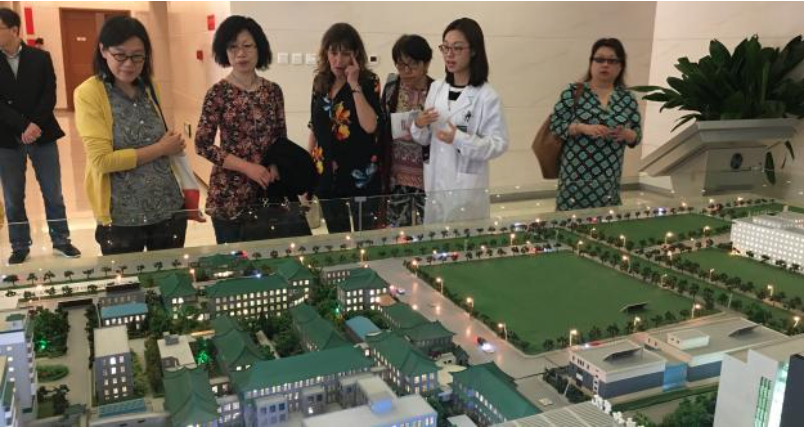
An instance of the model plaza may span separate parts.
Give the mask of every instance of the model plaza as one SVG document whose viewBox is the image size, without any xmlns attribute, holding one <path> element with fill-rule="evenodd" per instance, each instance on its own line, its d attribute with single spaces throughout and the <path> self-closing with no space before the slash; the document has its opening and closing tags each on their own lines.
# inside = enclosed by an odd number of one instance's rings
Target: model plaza
<svg viewBox="0 0 806 430">
<path fill-rule="evenodd" d="M 484 426 L 563 415 L 572 404 L 592 402 L 590 422 L 634 423 L 632 416 L 617 411 L 640 400 L 701 391 L 717 393 L 723 361 L 741 359 L 747 351 L 776 349 L 778 358 L 802 352 L 802 297 L 788 283 L 803 283 L 802 267 L 755 257 L 731 243 L 744 219 L 728 223 L 709 205 L 702 208 L 656 208 L 645 211 L 610 212 L 456 229 L 434 234 L 427 229 L 382 240 L 377 235 L 350 239 L 336 251 L 322 252 L 324 244 L 249 244 L 252 249 L 175 259 L 170 268 L 156 262 L 135 276 L 122 273 L 94 280 L 95 289 L 83 288 L 80 294 L 44 294 L 23 284 L 5 287 L 16 293 L 4 301 L 9 348 L 26 347 L 36 359 L 7 362 L 5 375 L 29 375 L 42 356 L 50 355 L 48 335 L 33 330 L 38 313 L 79 302 L 86 324 L 93 324 L 90 422 L 99 425 L 135 425 L 139 422 L 175 426 L 199 425 L 289 426 L 353 425 L 355 416 L 372 425 L 432 426 L 465 420 Z M 8 414 L 15 420 L 25 419 L 24 403 L 42 405 L 34 379 L 28 391 L 16 389 Z M 754 218 L 787 220 L 787 226 L 803 224 L 797 213 L 769 211 Z M 746 265 L 751 273 L 769 273 L 769 285 L 756 277 L 738 279 Z M 65 362 L 69 372 L 85 372 L 87 361 Z M 33 317 L 15 319 L 13 309 L 31 309 Z M 137 318 L 109 317 L 136 307 Z M 761 202 L 742 202 L 742 207 L 763 207 Z M 56 292 L 71 282 L 53 282 Z M 711 268 L 700 263 L 730 261 Z"/>
</svg>

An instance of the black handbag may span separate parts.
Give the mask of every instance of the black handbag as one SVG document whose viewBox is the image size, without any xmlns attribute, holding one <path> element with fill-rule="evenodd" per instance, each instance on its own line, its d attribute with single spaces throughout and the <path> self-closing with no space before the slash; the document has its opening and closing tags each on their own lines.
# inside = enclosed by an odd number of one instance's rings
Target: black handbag
<svg viewBox="0 0 806 430">
<path fill-rule="evenodd" d="M 266 167 L 276 165 L 280 179 L 270 184 L 260 195 L 256 206 L 247 209 L 242 215 L 241 238 L 246 241 L 301 236 L 307 236 L 312 234 L 305 215 L 308 208 L 299 202 L 299 195 L 312 193 L 318 177 L 312 158 L 302 147 L 282 136 L 276 140 L 264 156 L 261 164 Z"/>
</svg>

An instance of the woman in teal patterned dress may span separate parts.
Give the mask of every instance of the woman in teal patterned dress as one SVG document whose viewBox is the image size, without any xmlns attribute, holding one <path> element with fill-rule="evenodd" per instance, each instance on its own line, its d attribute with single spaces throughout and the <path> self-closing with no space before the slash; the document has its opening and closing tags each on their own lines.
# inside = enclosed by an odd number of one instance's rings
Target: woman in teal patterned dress
<svg viewBox="0 0 806 430">
<path fill-rule="evenodd" d="M 641 139 L 640 116 L 636 99 L 625 87 L 623 78 L 626 70 L 626 53 L 621 43 L 616 39 L 599 39 L 592 47 L 588 73 L 583 84 L 572 84 L 562 93 L 551 117 L 551 131 L 564 141 L 559 168 L 559 187 L 557 197 L 557 210 L 562 211 L 620 205 L 621 201 L 619 190 L 625 146 L 632 148 L 639 144 Z M 582 92 L 575 104 L 575 91 L 578 85 L 582 85 Z"/>
</svg>

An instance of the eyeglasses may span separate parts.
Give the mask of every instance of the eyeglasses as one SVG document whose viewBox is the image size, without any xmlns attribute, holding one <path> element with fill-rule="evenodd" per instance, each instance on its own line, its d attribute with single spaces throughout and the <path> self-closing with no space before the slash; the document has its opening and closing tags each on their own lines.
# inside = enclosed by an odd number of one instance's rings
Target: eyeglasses
<svg viewBox="0 0 806 430">
<path fill-rule="evenodd" d="M 402 61 L 395 63 L 395 67 L 400 71 L 411 71 L 419 67 L 422 63 L 417 61 L 409 63 L 408 63 Z"/>
<path fill-rule="evenodd" d="M 604 64 L 606 63 L 610 65 L 616 65 L 621 64 L 621 60 L 616 58 L 609 58 L 593 57 L 592 61 L 598 64 Z"/>
<path fill-rule="evenodd" d="M 122 64 L 126 62 L 127 60 L 131 60 L 133 64 L 141 64 L 145 62 L 147 56 L 143 54 L 136 54 L 130 55 L 123 53 L 116 53 L 110 52 L 110 55 L 118 62 Z"/>
<path fill-rule="evenodd" d="M 439 49 L 442 54 L 450 54 L 454 53 L 458 55 L 461 55 L 464 50 L 468 49 L 468 46 L 461 45 L 457 45 L 451 46 L 444 44 L 438 46 Z"/>
<path fill-rule="evenodd" d="M 239 46 L 235 45 L 231 45 L 227 47 L 227 51 L 230 53 L 236 54 L 241 51 L 249 53 L 255 49 L 256 49 L 256 45 L 254 44 L 246 44 Z"/>
</svg>

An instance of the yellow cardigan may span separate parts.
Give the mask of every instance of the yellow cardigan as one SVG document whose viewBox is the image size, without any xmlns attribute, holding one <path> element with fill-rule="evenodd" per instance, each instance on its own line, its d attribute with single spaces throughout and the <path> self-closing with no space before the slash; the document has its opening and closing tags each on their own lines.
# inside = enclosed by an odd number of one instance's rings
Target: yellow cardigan
<svg viewBox="0 0 806 430">
<path fill-rule="evenodd" d="M 130 170 L 137 167 L 137 157 L 135 149 L 114 150 L 113 143 L 113 117 L 111 107 L 105 87 L 102 81 L 96 77 L 91 77 L 76 88 L 74 92 L 74 99 L 76 127 L 84 145 L 87 158 L 87 163 L 85 179 L 85 190 L 97 222 L 103 225 L 111 225 L 111 173 Z"/>
</svg>

